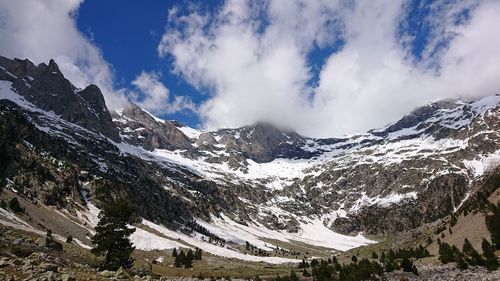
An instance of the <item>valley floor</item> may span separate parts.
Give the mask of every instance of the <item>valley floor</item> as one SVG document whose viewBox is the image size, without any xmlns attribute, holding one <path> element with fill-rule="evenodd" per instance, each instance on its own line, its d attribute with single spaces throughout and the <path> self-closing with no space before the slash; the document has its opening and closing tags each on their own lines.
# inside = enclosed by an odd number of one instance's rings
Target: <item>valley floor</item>
<svg viewBox="0 0 500 281">
<path fill-rule="evenodd" d="M 134 265 L 131 269 L 114 271 L 101 271 L 97 269 L 100 260 L 93 256 L 90 251 L 72 243 L 63 243 L 63 251 L 58 251 L 39 245 L 44 236 L 0 225 L 0 280 L 143 280 L 210 280 L 217 279 L 246 280 L 253 279 L 257 276 L 264 280 L 275 278 L 278 274 L 282 276 L 289 273 L 292 268 L 300 274 L 300 269 L 291 265 L 275 265 L 263 263 L 247 262 L 210 255 L 204 255 L 203 260 L 195 262 L 192 269 L 176 268 L 172 266 L 173 262 L 170 251 L 143 251 L 137 250 L 132 254 L 135 259 Z M 463 271 L 458 270 L 454 264 L 442 265 L 437 263 L 436 258 L 432 257 L 418 261 L 419 275 L 404 272 L 400 270 L 385 274 L 381 280 L 480 280 L 491 281 L 500 280 L 500 271 L 490 272 L 481 267 L 472 267 Z"/>
</svg>

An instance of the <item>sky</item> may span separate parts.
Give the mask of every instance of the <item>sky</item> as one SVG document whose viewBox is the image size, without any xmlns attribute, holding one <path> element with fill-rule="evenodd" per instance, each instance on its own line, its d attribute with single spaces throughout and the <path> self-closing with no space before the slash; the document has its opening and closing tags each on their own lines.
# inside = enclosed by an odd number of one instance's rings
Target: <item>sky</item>
<svg viewBox="0 0 500 281">
<path fill-rule="evenodd" d="M 131 102 L 164 119 L 174 119 L 196 128 L 211 129 L 242 126 L 263 121 L 313 137 L 330 137 L 356 133 L 383 126 L 400 118 L 417 107 L 445 98 L 471 99 L 500 92 L 500 0 L 358 0 L 261 0 L 255 1 L 233 0 L 204 1 L 36 0 L 0 0 L 0 56 L 26 58 L 37 64 L 54 58 L 67 78 L 80 88 L 92 83 L 100 87 L 110 109 L 120 108 Z"/>
</svg>

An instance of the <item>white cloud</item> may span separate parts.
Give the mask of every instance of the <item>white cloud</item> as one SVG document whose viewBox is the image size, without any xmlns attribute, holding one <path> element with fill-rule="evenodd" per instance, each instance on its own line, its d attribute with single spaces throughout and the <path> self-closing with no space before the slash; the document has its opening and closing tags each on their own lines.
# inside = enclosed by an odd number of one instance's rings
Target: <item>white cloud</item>
<svg viewBox="0 0 500 281">
<path fill-rule="evenodd" d="M 500 11 L 500 1 L 456 1 L 448 5 L 434 4 L 426 19 L 432 28 L 428 44 L 423 54 L 423 61 L 416 62 L 409 58 L 407 49 L 403 47 L 402 40 L 411 42 L 414 38 L 396 36 L 407 8 L 407 1 L 358 1 L 354 3 L 342 1 L 287 1 L 286 5 L 276 0 L 254 2 L 234 1 L 229 0 L 213 16 L 193 11 L 185 15 L 174 9 L 169 15 L 169 24 L 158 48 L 160 56 L 172 56 L 174 71 L 195 87 L 209 91 L 211 96 L 200 108 L 200 114 L 207 127 L 235 127 L 261 120 L 293 128 L 306 135 L 323 137 L 355 132 L 381 126 L 395 120 L 416 107 L 438 99 L 458 96 L 471 97 L 493 94 L 499 90 L 500 58 L 499 39 L 500 18 L 496 17 Z M 312 74 L 308 56 L 315 46 L 330 46 L 340 36 L 346 43 L 339 52 L 331 54 L 321 68 L 319 84 L 312 89 L 308 82 Z M 470 20 L 457 23 L 456 17 L 465 8 L 471 8 Z M 266 14 L 267 22 L 262 21 L 262 13 Z"/>
<path fill-rule="evenodd" d="M 20 1 L 0 0 L 0 48 L 0 54 L 7 57 L 28 58 L 36 64 L 43 62 L 47 63 L 51 59 L 55 60 L 66 77 L 78 87 L 84 87 L 92 83 L 98 85 L 104 94 L 107 105 L 113 108 L 124 105 L 127 101 L 124 90 L 114 90 L 113 85 L 113 80 L 111 68 L 103 58 L 99 49 L 77 30 L 74 16 L 83 0 L 26 0 Z"/>
<path fill-rule="evenodd" d="M 160 80 L 159 74 L 152 72 L 143 72 L 131 83 L 144 94 L 141 98 L 136 98 L 135 102 L 140 106 L 149 111 L 156 114 L 163 114 L 165 113 L 170 114 L 186 110 L 196 112 L 196 107 L 189 97 L 181 96 L 176 96 L 171 104 L 169 101 L 169 90 Z"/>
</svg>

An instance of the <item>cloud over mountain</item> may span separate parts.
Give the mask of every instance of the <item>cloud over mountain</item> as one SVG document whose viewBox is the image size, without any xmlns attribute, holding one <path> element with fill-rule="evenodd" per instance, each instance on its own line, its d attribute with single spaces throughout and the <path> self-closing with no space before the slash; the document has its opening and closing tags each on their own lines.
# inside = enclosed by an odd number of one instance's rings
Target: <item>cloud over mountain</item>
<svg viewBox="0 0 500 281">
<path fill-rule="evenodd" d="M 200 90 L 210 92 L 210 97 L 200 106 L 200 116 L 207 127 L 235 127 L 258 121 L 267 121 L 290 127 L 310 136 L 329 136 L 359 131 L 383 125 L 418 106 L 438 99 L 450 97 L 475 97 L 495 93 L 500 87 L 500 81 L 494 78 L 500 73 L 498 40 L 500 1 L 453 1 L 445 3 L 429 3 L 416 19 L 411 17 L 413 1 L 357 1 L 353 3 L 342 1 L 289 1 L 286 6 L 280 1 L 253 2 L 226 1 L 220 9 L 207 13 L 194 8 L 188 10 L 172 9 L 169 14 L 168 26 L 158 47 L 159 56 L 172 58 L 174 72 Z M 312 58 L 317 50 L 329 53 L 317 72 L 319 79 L 315 82 Z M 416 20 L 425 26 L 423 39 L 412 31 Z M 420 52 L 413 51 L 419 46 Z"/>
</svg>

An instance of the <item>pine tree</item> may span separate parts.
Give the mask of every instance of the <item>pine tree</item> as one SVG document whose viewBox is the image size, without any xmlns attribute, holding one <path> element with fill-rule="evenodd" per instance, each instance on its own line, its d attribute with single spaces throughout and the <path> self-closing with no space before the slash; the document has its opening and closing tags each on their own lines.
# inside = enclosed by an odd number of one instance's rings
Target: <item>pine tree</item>
<svg viewBox="0 0 500 281">
<path fill-rule="evenodd" d="M 493 245 L 495 249 L 500 250 L 500 200 L 496 205 L 490 204 L 491 214 L 486 215 L 486 224 L 491 236 L 491 240 Z"/>
<path fill-rule="evenodd" d="M 127 201 L 123 200 L 117 200 L 116 202 L 105 206 L 99 214 L 100 219 L 95 229 L 96 233 L 92 238 L 92 242 L 94 247 L 91 251 L 94 255 L 101 256 L 105 256 L 103 268 L 115 270 L 121 267 L 127 268 L 132 266 L 133 260 L 130 256 L 135 249 L 129 239 L 130 235 L 135 232 L 135 228 L 129 228 L 127 225 L 132 222 L 132 215 L 134 211 Z"/>
<path fill-rule="evenodd" d="M 175 257 L 174 264 L 175 267 L 182 267 L 180 266 L 184 265 L 186 256 L 185 255 L 184 251 L 181 249 L 177 256 Z"/>
<path fill-rule="evenodd" d="M 202 260 L 202 250 L 200 248 L 196 248 L 194 256 L 195 261 L 196 260 Z"/>
<path fill-rule="evenodd" d="M 24 210 L 21 206 L 17 198 L 15 197 L 13 197 L 9 202 L 9 208 L 13 211 L 17 213 L 21 213 L 25 211 Z"/>
<path fill-rule="evenodd" d="M 409 258 L 405 257 L 402 260 L 401 264 L 401 268 L 402 268 L 404 272 L 412 272 L 413 270 L 413 263 Z"/>
<path fill-rule="evenodd" d="M 310 277 L 310 273 L 308 272 L 306 268 L 304 268 L 302 272 L 302 275 L 305 277 Z"/>
<path fill-rule="evenodd" d="M 442 242 L 439 246 L 439 260 L 444 264 L 446 264 L 453 261 L 453 251 L 450 245 L 445 242 Z"/>
<path fill-rule="evenodd" d="M 300 269 L 304 268 L 308 268 L 309 267 L 309 263 L 304 259 L 299 263 L 298 268 Z"/>
<path fill-rule="evenodd" d="M 176 248 L 174 248 L 172 252 L 172 257 L 175 257 L 173 258 L 177 257 L 178 254 Z"/>
<path fill-rule="evenodd" d="M 396 255 L 394 251 L 392 250 L 394 249 L 390 249 L 388 254 L 387 257 L 388 260 L 393 261 L 396 257 Z"/>
<path fill-rule="evenodd" d="M 357 258 L 356 255 L 353 255 L 351 259 L 352 262 L 355 263 L 359 260 Z"/>
<path fill-rule="evenodd" d="M 395 270 L 395 266 L 393 261 L 389 260 L 388 260 L 385 265 L 385 271 L 387 272 L 391 272 Z"/>
<path fill-rule="evenodd" d="M 493 247 L 487 240 L 483 238 L 482 245 L 483 255 L 485 258 L 485 264 L 488 270 L 495 270 L 499 268 L 499 263 L 497 258 L 494 252 L 494 248 Z"/>
<path fill-rule="evenodd" d="M 293 269 L 290 272 L 290 276 L 289 280 L 292 281 L 300 281 L 300 279 Z"/>
<path fill-rule="evenodd" d="M 385 262 L 386 258 L 385 252 L 381 252 L 383 253 L 380 255 L 380 260 L 381 262 Z"/>
<path fill-rule="evenodd" d="M 184 261 L 184 267 L 186 268 L 190 268 L 192 267 L 192 263 L 194 258 L 194 254 L 192 250 L 193 249 L 189 249 L 186 255 L 186 257 Z"/>
<path fill-rule="evenodd" d="M 457 262 L 457 266 L 460 270 L 464 270 L 468 268 L 468 264 L 464 259 L 462 256 L 460 256 Z"/>
<path fill-rule="evenodd" d="M 372 251 L 371 257 L 373 258 L 371 259 L 378 259 L 378 256 L 376 252 Z"/>
<path fill-rule="evenodd" d="M 456 218 L 455 214 L 452 214 L 450 220 L 450 224 L 452 227 L 456 225 L 457 221 L 457 216 Z"/>
<path fill-rule="evenodd" d="M 475 265 L 482 266 L 484 265 L 484 260 L 479 253 L 475 250 L 470 242 L 467 238 L 466 239 L 465 237 L 462 252 L 468 257 L 467 260 L 471 265 Z"/>
</svg>

